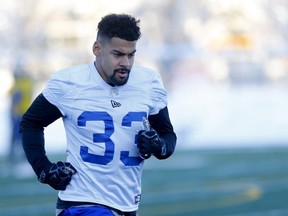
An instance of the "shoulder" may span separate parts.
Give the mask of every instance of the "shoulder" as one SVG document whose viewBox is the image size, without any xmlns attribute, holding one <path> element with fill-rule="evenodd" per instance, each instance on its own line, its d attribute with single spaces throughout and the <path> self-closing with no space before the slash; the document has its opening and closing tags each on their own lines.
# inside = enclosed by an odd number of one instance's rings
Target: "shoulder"
<svg viewBox="0 0 288 216">
<path fill-rule="evenodd" d="M 43 89 L 43 94 L 46 98 L 51 99 L 48 101 L 52 102 L 52 98 L 63 98 L 66 94 L 72 95 L 79 90 L 85 86 L 90 82 L 90 77 L 92 73 L 89 64 L 84 64 L 86 65 L 80 65 L 68 68 L 58 71 L 57 71 L 51 75 L 51 77 L 48 81 L 44 90 Z"/>
<path fill-rule="evenodd" d="M 154 114 L 158 113 L 160 109 L 163 109 L 166 105 L 167 107 L 167 93 L 162 81 L 161 77 L 159 73 L 151 69 L 144 67 L 140 66 L 136 66 L 132 69 L 131 74 L 131 83 L 129 80 L 130 87 L 136 88 L 134 89 L 140 90 L 149 96 L 153 104 L 152 106 L 149 114 Z"/>
<path fill-rule="evenodd" d="M 51 75 L 51 80 L 56 80 L 64 82 L 75 82 L 73 81 L 79 82 L 79 81 L 88 77 L 89 80 L 90 69 L 89 66 L 91 65 L 87 64 L 82 64 L 84 65 L 79 65 L 67 68 L 57 71 Z"/>
<path fill-rule="evenodd" d="M 160 75 L 157 71 L 147 67 L 137 65 L 132 68 L 132 74 L 138 77 L 139 76 L 143 76 L 149 78 L 154 78 L 158 76 L 160 76 Z"/>
<path fill-rule="evenodd" d="M 156 71 L 152 69 L 146 67 L 140 66 L 136 65 L 138 66 L 134 66 L 131 71 L 131 79 L 134 83 L 141 84 L 151 84 L 151 85 L 156 82 L 156 83 L 160 83 L 162 86 L 162 80 L 159 72 Z"/>
</svg>

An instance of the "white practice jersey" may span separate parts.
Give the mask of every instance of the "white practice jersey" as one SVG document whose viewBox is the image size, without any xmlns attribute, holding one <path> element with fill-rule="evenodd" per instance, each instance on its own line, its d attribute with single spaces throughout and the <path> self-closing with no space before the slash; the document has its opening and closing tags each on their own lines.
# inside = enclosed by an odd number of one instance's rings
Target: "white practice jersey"
<svg viewBox="0 0 288 216">
<path fill-rule="evenodd" d="M 98 203 L 105 205 L 124 211 L 137 211 L 141 196 L 141 179 L 144 161 L 138 156 L 139 152 L 135 141 L 138 131 L 143 129 L 142 118 L 151 115 L 156 114 L 167 105 L 167 96 L 159 74 L 146 68 L 134 66 L 131 71 L 129 79 L 125 85 L 113 87 L 106 83 L 100 76 L 93 63 L 85 65 L 82 65 L 57 72 L 52 76 L 43 92 L 43 94 L 48 101 L 53 104 L 61 111 L 66 132 L 67 142 L 67 161 L 71 163 L 77 170 L 66 190 L 58 192 L 60 199 L 68 201 L 78 201 Z"/>
</svg>

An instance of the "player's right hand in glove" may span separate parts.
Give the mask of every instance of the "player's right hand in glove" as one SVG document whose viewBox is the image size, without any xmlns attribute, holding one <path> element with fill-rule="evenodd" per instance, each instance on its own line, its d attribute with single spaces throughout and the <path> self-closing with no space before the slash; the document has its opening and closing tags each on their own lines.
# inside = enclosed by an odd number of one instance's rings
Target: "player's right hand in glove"
<svg viewBox="0 0 288 216">
<path fill-rule="evenodd" d="M 43 170 L 42 170 L 38 176 L 38 180 L 43 183 L 48 184 L 53 188 L 56 190 L 65 190 L 67 186 L 71 180 L 72 176 L 77 172 L 75 168 L 68 162 L 65 162 L 59 161 L 56 163 L 50 163 L 45 165 Z"/>
</svg>

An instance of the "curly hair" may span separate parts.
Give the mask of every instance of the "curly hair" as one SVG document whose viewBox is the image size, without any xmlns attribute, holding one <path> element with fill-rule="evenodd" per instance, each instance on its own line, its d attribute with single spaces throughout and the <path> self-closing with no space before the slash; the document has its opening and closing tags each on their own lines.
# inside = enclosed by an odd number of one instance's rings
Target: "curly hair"
<svg viewBox="0 0 288 216">
<path fill-rule="evenodd" d="M 131 41 L 135 41 L 139 39 L 141 35 L 140 28 L 139 26 L 140 20 L 137 20 L 133 17 L 129 15 L 125 14 L 108 14 L 102 18 L 98 25 L 97 41 L 99 39 L 110 39 L 113 37 L 117 37 L 124 40 Z"/>
</svg>

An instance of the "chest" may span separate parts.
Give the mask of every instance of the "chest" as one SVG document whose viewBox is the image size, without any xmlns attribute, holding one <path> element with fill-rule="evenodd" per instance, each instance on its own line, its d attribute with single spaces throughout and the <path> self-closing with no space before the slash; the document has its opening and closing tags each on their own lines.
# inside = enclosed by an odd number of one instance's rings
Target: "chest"
<svg viewBox="0 0 288 216">
<path fill-rule="evenodd" d="M 148 116 L 150 108 L 152 107 L 152 103 L 148 92 L 140 89 L 124 89 L 112 88 L 108 89 L 94 88 L 87 88 L 74 94 L 76 95 L 66 102 L 66 107 L 69 119 L 73 122 L 79 126 L 83 126 L 92 125 L 94 128 L 96 123 L 101 128 L 109 128 L 113 123 L 114 127 L 118 125 L 122 127 L 132 127 L 136 123 L 138 124 L 142 122 L 142 118 Z"/>
</svg>

